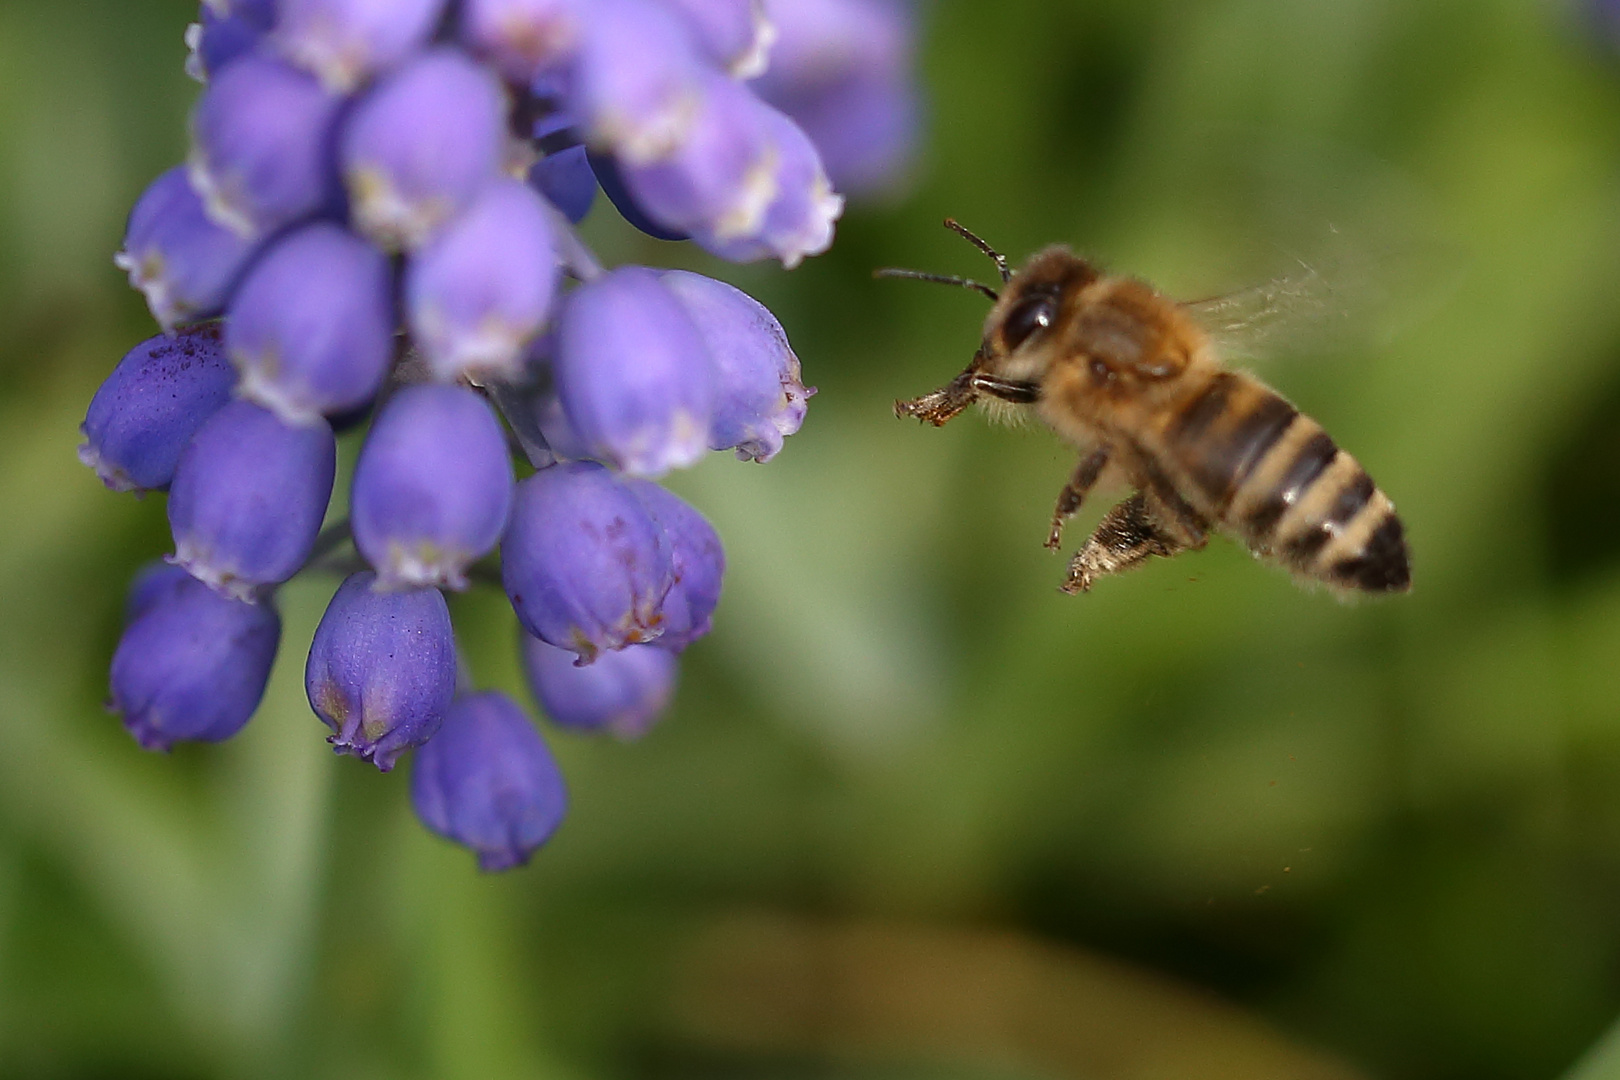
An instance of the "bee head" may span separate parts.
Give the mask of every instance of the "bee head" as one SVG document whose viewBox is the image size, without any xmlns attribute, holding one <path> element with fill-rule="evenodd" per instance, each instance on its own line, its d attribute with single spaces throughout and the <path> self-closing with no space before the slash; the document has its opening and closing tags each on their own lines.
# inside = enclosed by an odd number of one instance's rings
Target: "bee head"
<svg viewBox="0 0 1620 1080">
<path fill-rule="evenodd" d="M 1011 278 L 987 318 L 978 360 L 983 371 L 1009 378 L 1039 381 L 1054 351 L 1050 347 L 1061 335 L 1062 328 L 1075 316 L 1081 291 L 1100 276 L 1091 265 L 1064 247 L 1054 246 L 1039 253 Z"/>
</svg>

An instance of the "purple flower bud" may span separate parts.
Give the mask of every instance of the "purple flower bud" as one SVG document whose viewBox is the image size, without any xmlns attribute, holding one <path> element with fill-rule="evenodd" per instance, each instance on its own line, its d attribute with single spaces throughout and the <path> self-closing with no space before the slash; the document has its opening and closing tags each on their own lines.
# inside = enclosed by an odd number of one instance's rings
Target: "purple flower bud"
<svg viewBox="0 0 1620 1080">
<path fill-rule="evenodd" d="M 456 49 L 442 47 L 425 52 L 381 81 L 357 106 L 346 124 L 341 143 L 342 166 L 357 228 L 388 250 L 415 248 L 460 211 L 500 169 L 505 142 L 504 92 L 493 74 Z"/>
<path fill-rule="evenodd" d="M 147 563 L 138 570 L 132 579 L 127 594 L 124 616 L 126 626 L 163 599 L 182 582 L 195 580 L 185 570 L 159 558 Z"/>
<path fill-rule="evenodd" d="M 554 370 L 559 400 L 573 430 L 595 455 L 634 475 L 653 477 L 695 463 L 705 453 L 713 404 L 713 365 L 698 331 L 679 300 L 661 285 L 655 272 L 641 267 L 621 267 L 582 285 L 567 296 L 561 313 Z"/>
<path fill-rule="evenodd" d="M 338 753 L 355 755 L 388 772 L 402 753 L 429 740 L 439 728 L 456 690 L 456 653 L 448 607 L 438 589 L 384 590 L 375 587 L 376 575 L 364 572 L 350 575 L 336 591 L 313 637 L 306 669 L 306 692 L 313 710 L 334 732 L 328 739 Z"/>
<path fill-rule="evenodd" d="M 522 865 L 557 829 L 566 811 L 567 797 L 561 771 L 534 726 L 516 704 L 498 691 L 464 695 L 451 706 L 439 733 L 417 752 L 411 775 L 412 804 L 418 816 L 429 829 L 476 852 L 480 869 L 490 873 Z"/>
<path fill-rule="evenodd" d="M 341 99 L 325 91 L 316 79 L 276 58 L 258 53 L 242 56 L 218 72 L 192 114 L 192 152 L 188 163 L 190 179 L 213 219 L 245 237 L 257 238 L 331 204 L 336 189 L 331 144 L 333 126 Z"/>
<path fill-rule="evenodd" d="M 226 350 L 242 374 L 240 394 L 271 409 L 289 423 L 313 422 L 323 413 L 340 413 L 363 405 L 379 390 L 394 351 L 391 270 L 385 256 L 363 240 L 330 223 L 314 223 L 277 240 L 249 272 L 232 301 L 226 323 Z"/>
<path fill-rule="evenodd" d="M 235 281 L 255 249 L 254 244 L 212 220 L 187 179 L 185 167 L 178 166 L 160 175 L 144 192 L 131 212 L 122 250 L 114 257 L 115 265 L 127 272 L 132 286 L 144 293 L 153 316 L 166 331 L 177 325 L 216 314 L 224 307 Z"/>
<path fill-rule="evenodd" d="M 699 82 L 706 69 L 682 20 L 655 0 L 596 0 L 584 27 L 574 68 L 574 113 L 583 119 L 591 145 L 610 150 L 621 162 L 639 166 L 669 155 L 686 137 L 698 113 L 702 90 Z"/>
<path fill-rule="evenodd" d="M 464 212 L 445 226 L 410 262 L 405 276 L 405 298 L 413 336 L 437 378 L 450 381 L 467 375 L 483 379 L 516 379 L 522 375 L 524 350 L 544 325 L 559 278 L 558 259 L 553 247 L 550 218 L 541 197 L 520 181 L 503 177 L 491 182 Z"/>
<path fill-rule="evenodd" d="M 577 667 L 572 654 L 524 633 L 521 644 L 523 667 L 533 691 L 545 714 L 558 726 L 585 731 L 605 731 L 625 740 L 643 735 L 664 711 L 672 698 L 678 673 L 678 659 L 674 653 L 658 645 L 633 645 L 615 652 L 602 653 L 590 666 Z"/>
<path fill-rule="evenodd" d="M 571 461 L 540 470 L 518 485 L 511 518 L 501 547 L 503 584 L 521 623 L 530 633 L 558 647 L 573 651 L 587 664 L 601 651 L 653 640 L 663 632 L 661 607 L 674 579 L 671 552 L 664 533 L 632 489 L 601 465 Z"/>
<path fill-rule="evenodd" d="M 205 82 L 224 68 L 230 61 L 254 51 L 264 36 L 266 30 L 243 15 L 220 15 L 206 3 L 199 13 L 199 21 L 188 26 L 185 35 L 188 52 L 185 68 L 187 75 L 200 82 Z"/>
<path fill-rule="evenodd" d="M 891 186 L 902 174 L 914 150 L 918 119 L 912 60 L 913 21 L 911 5 L 888 0 L 768 0 L 768 11 L 780 34 L 771 51 L 769 70 L 754 85 L 761 96 L 794 119 L 813 140 L 835 185 L 842 190 L 864 192 Z"/>
<path fill-rule="evenodd" d="M 563 63 L 573 52 L 580 36 L 582 14 L 580 0 L 463 0 L 460 30 L 466 41 L 477 51 L 489 57 L 508 79 L 521 84 L 527 84 L 546 71 Z"/>
<path fill-rule="evenodd" d="M 200 426 L 229 401 L 236 376 L 221 348 L 218 325 L 208 324 L 172 336 L 160 335 L 140 343 L 125 356 L 95 394 L 81 428 L 86 440 L 79 449 L 80 461 L 94 469 L 107 487 L 117 491 L 165 489 L 169 484 L 182 451 Z"/>
<path fill-rule="evenodd" d="M 713 233 L 695 237 L 706 250 L 733 261 L 747 261 L 768 256 L 777 257 L 786 268 L 793 268 L 806 257 L 824 252 L 832 243 L 835 223 L 842 213 L 844 200 L 833 191 L 817 152 L 807 135 L 789 117 L 761 103 L 763 119 L 774 152 L 773 196 L 758 234 L 731 239 Z"/>
<path fill-rule="evenodd" d="M 752 79 L 767 70 L 770 49 L 777 35 L 774 26 L 766 16 L 762 0 L 667 0 L 684 18 L 700 51 L 735 79 Z"/>
<path fill-rule="evenodd" d="M 770 311 L 746 294 L 721 281 L 685 271 L 663 271 L 659 280 L 681 301 L 701 333 L 715 366 L 716 398 L 709 438 L 710 449 L 735 449 L 739 459 L 766 462 L 780 450 L 785 437 L 798 431 L 806 414 L 808 397 L 816 392 L 802 383 L 799 363 L 781 327 Z"/>
<path fill-rule="evenodd" d="M 671 554 L 673 581 L 661 608 L 664 631 L 657 642 L 660 647 L 680 651 L 711 631 L 711 617 L 720 597 L 726 558 L 718 534 L 702 515 L 679 497 L 650 481 L 630 479 L 626 481 L 664 532 Z"/>
<path fill-rule="evenodd" d="M 619 161 L 620 174 L 637 207 L 662 226 L 694 236 L 707 246 L 757 237 L 764 229 L 767 211 L 777 196 L 776 154 L 767 108 L 744 86 L 716 72 L 706 72 L 699 83 L 702 89 L 689 133 L 669 154 L 644 164 Z"/>
<path fill-rule="evenodd" d="M 220 596 L 198 580 L 182 575 L 178 578 L 137 577 L 136 587 L 142 595 L 131 594 L 131 618 L 114 654 L 110 675 L 110 705 L 143 749 L 166 750 L 180 740 L 219 741 L 234 735 L 251 718 L 263 695 L 280 639 L 280 618 L 270 604 L 250 604 Z"/>
<path fill-rule="evenodd" d="M 177 549 L 171 560 L 224 594 L 245 600 L 254 599 L 260 587 L 285 581 L 298 571 L 310 554 L 331 493 L 335 469 L 335 443 L 330 429 L 322 419 L 308 425 L 287 425 L 265 409 L 244 400 L 225 405 L 199 429 L 178 460 L 167 509 Z"/>
<path fill-rule="evenodd" d="M 356 547 L 378 571 L 384 587 L 438 585 L 457 589 L 466 588 L 465 567 L 495 548 L 505 526 L 512 499 L 513 471 L 502 429 L 490 409 L 473 391 L 458 386 L 416 385 L 402 390 L 386 402 L 364 442 L 356 467 L 351 500 L 351 521 Z"/>
<path fill-rule="evenodd" d="M 398 63 L 429 39 L 441 17 L 446 0 L 279 0 L 274 40 L 287 59 L 316 74 L 327 87 L 337 93 L 350 93 L 374 74 Z"/>
</svg>

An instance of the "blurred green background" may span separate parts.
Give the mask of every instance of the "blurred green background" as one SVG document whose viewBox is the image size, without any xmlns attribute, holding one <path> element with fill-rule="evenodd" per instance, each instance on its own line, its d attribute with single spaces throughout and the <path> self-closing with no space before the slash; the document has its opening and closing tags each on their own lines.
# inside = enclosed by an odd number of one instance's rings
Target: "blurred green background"
<svg viewBox="0 0 1620 1080">
<path fill-rule="evenodd" d="M 1575 1066 L 1620 1011 L 1620 62 L 1574 7 L 1534 0 L 942 1 L 928 8 L 921 67 L 931 101 L 927 145 L 907 196 L 850 210 L 834 251 L 797 270 L 723 267 L 633 235 L 600 205 L 585 231 L 607 261 L 684 261 L 746 287 L 774 307 L 819 389 L 806 426 L 766 468 L 717 457 L 674 483 L 721 528 L 732 564 L 714 636 L 690 651 L 674 712 L 638 745 L 549 733 L 572 785 L 571 818 L 528 869 L 490 878 L 411 819 L 404 777 L 331 757 L 301 693 L 303 651 L 333 582 L 300 580 L 283 591 L 287 638 L 265 707 L 234 743 L 147 756 L 100 707 L 127 576 L 169 546 L 161 500 L 110 495 L 75 461 L 76 427 L 95 385 L 151 322 L 111 264 L 127 206 L 151 177 L 180 158 L 193 85 L 181 74 L 183 0 L 5 0 L 0 5 L 0 1027 L 0 1078 L 287 1077 L 1436 1078 L 1620 1077 L 1620 1044 Z M 975 346 L 984 303 L 972 294 L 869 277 L 880 264 L 985 275 L 983 259 L 937 224 L 950 213 L 1017 258 L 1060 240 L 1187 297 L 1221 292 L 1321 258 L 1344 318 L 1258 369 L 1356 454 L 1401 507 L 1415 551 L 1412 595 L 1350 606 L 1302 589 L 1225 541 L 1069 598 L 1041 538 L 1073 454 L 1046 433 L 964 418 L 939 432 L 894 420 L 889 402 L 933 388 L 960 369 Z M 458 629 L 480 683 L 519 692 L 511 614 L 487 592 L 456 602 Z"/>
</svg>

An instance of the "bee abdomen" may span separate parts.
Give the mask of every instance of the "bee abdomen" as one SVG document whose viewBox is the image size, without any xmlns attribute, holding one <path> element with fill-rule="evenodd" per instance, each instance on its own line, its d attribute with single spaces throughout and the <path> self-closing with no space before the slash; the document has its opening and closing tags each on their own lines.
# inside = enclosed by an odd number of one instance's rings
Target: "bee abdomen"
<svg viewBox="0 0 1620 1080">
<path fill-rule="evenodd" d="M 1404 591 L 1410 587 L 1409 561 L 1403 527 L 1391 503 L 1352 456 L 1339 449 L 1321 427 L 1308 417 L 1296 413 L 1253 462 L 1227 504 L 1224 522 L 1259 553 L 1277 559 L 1293 570 L 1343 588 L 1377 592 Z"/>
</svg>

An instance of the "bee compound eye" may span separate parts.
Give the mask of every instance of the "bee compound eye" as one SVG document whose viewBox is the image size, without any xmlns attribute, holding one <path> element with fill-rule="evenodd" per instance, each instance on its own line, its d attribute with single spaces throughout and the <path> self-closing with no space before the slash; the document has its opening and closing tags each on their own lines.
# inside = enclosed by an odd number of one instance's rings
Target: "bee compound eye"
<svg viewBox="0 0 1620 1080">
<path fill-rule="evenodd" d="M 1002 333 L 1006 348 L 1010 351 L 1018 348 L 1036 332 L 1050 327 L 1056 318 L 1056 298 L 1041 294 L 1024 299 L 1011 308 L 1003 323 Z"/>
</svg>

